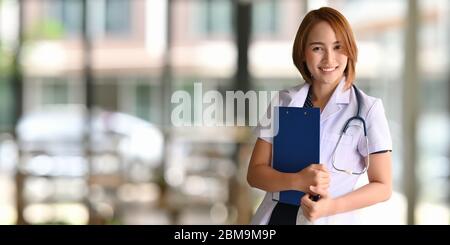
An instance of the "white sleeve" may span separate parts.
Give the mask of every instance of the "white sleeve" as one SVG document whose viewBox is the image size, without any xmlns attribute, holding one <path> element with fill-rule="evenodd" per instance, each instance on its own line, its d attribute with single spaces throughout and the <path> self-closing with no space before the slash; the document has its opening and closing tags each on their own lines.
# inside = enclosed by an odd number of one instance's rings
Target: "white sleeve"
<svg viewBox="0 0 450 245">
<path fill-rule="evenodd" d="M 369 154 L 381 151 L 392 150 L 392 143 L 391 136 L 385 112 L 382 101 L 379 99 L 377 99 L 368 112 L 366 119 L 365 118 L 368 140 L 369 150 Z M 363 136 L 358 145 L 358 150 L 362 156 L 367 156 L 366 142 Z"/>
<path fill-rule="evenodd" d="M 273 123 L 272 113 L 271 106 L 273 104 L 270 104 L 267 109 L 266 112 L 262 118 L 258 121 L 258 125 L 256 127 L 254 131 L 254 134 L 259 138 L 271 144 L 272 144 L 273 140 L 273 135 L 270 131 L 270 128 Z"/>
<path fill-rule="evenodd" d="M 274 129 L 274 117 L 273 119 L 274 110 L 276 106 L 280 106 L 282 104 L 280 96 L 280 93 L 277 93 L 271 101 L 264 114 L 258 121 L 258 124 L 254 130 L 254 132 L 255 136 L 271 144 L 273 143 Z"/>
</svg>

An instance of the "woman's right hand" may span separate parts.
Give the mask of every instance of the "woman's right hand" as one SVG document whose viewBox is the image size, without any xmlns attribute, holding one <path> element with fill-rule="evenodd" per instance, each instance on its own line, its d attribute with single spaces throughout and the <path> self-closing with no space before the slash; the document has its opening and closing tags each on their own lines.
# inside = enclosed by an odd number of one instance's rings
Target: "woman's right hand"
<svg viewBox="0 0 450 245">
<path fill-rule="evenodd" d="M 307 167 L 296 173 L 297 177 L 295 179 L 293 185 L 294 185 L 294 189 L 299 190 L 306 193 L 311 193 L 310 186 L 314 186 L 325 191 L 327 191 L 329 187 L 330 181 L 330 176 L 329 172 L 324 164 L 312 164 Z M 316 194 L 315 192 L 311 194 Z"/>
</svg>

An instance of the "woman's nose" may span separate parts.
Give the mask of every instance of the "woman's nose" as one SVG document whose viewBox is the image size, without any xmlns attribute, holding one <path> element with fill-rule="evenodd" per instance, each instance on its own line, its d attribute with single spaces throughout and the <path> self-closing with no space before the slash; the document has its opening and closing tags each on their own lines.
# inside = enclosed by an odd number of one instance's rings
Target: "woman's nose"
<svg viewBox="0 0 450 245">
<path fill-rule="evenodd" d="M 327 65 L 328 64 L 332 64 L 334 61 L 334 55 L 333 51 L 329 50 L 328 49 L 325 53 L 323 58 Z"/>
</svg>

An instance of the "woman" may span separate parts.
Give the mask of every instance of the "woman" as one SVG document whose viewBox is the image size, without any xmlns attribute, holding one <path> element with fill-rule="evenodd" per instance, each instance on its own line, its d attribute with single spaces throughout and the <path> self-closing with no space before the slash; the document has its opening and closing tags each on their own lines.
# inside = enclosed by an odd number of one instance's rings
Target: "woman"
<svg viewBox="0 0 450 245">
<path fill-rule="evenodd" d="M 282 173 L 271 168 L 272 138 L 264 136 L 260 127 L 257 128 L 258 136 L 249 165 L 247 178 L 250 185 L 267 192 L 252 221 L 253 224 L 359 224 L 356 210 L 390 199 L 392 189 L 391 151 L 392 145 L 387 121 L 381 100 L 367 95 L 353 86 L 355 78 L 355 66 L 357 58 L 357 48 L 350 25 L 343 15 L 328 6 L 307 13 L 299 28 L 293 46 L 293 61 L 306 83 L 279 93 L 279 106 L 314 107 L 320 108 L 320 163 L 313 163 L 308 167 L 296 173 Z M 302 198 L 300 207 L 279 203 L 272 199 L 272 193 L 284 190 L 298 190 L 306 193 Z M 366 144 L 363 121 L 352 120 L 347 130 L 343 133 L 344 124 L 358 113 L 358 107 L 360 116 L 364 119 L 369 144 Z M 356 188 L 358 178 L 368 178 L 368 183 L 360 188 Z M 320 195 L 319 200 L 315 201 L 311 197 Z M 338 149 L 333 159 L 334 148 Z"/>
</svg>

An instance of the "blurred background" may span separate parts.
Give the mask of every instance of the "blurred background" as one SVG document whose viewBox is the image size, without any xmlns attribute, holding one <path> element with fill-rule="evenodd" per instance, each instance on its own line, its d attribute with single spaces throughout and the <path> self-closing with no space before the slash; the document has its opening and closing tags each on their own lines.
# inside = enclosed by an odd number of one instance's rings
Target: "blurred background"
<svg viewBox="0 0 450 245">
<path fill-rule="evenodd" d="M 360 53 L 357 68 L 357 85 L 371 95 L 383 99 L 393 139 L 394 192 L 390 201 L 362 210 L 367 224 L 450 224 L 449 154 L 450 146 L 449 108 L 450 2 L 446 0 L 246 0 L 0 0 L 0 224 L 247 224 L 265 192 L 249 187 L 246 181 L 247 168 L 255 138 L 251 127 L 173 127 L 170 121 L 172 93 L 181 89 L 193 95 L 195 82 L 201 82 L 204 90 L 274 91 L 302 83 L 300 75 L 293 65 L 291 55 L 292 44 L 299 24 L 307 11 L 324 6 L 335 7 L 346 16 L 354 29 Z"/>
</svg>

